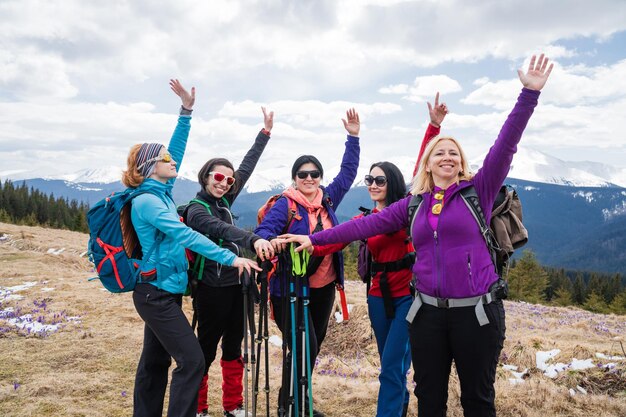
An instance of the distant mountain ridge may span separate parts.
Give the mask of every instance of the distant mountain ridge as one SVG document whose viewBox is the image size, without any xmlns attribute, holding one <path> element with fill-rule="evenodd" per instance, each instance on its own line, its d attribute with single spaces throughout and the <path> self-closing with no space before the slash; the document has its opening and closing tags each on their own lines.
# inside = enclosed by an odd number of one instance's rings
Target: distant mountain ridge
<svg viewBox="0 0 626 417">
<path fill-rule="evenodd" d="M 609 187 L 613 186 L 626 187 L 626 169 L 589 161 L 577 162 L 565 161 L 528 147 L 519 146 L 510 171 L 508 177 L 523 181 L 581 187 Z M 0 172 L 0 179 L 10 179 L 14 180 L 33 179 L 62 180 L 80 184 L 84 187 L 89 187 L 84 183 L 96 183 L 95 187 L 99 187 L 103 184 L 117 183 L 120 179 L 123 170 L 123 166 L 107 166 L 79 170 L 72 173 L 56 173 L 32 171 L 14 171 Z M 289 171 L 282 167 L 263 167 L 261 163 L 246 185 L 246 191 L 251 192 L 269 191 L 286 187 L 290 184 Z M 184 168 L 178 177 L 194 181 L 197 177 L 197 171 Z M 471 168 L 475 171 L 481 166 L 485 155 L 482 155 L 469 161 Z M 402 167 L 412 167 L 414 163 L 410 158 L 406 157 Z M 365 174 L 365 170 L 370 165 L 362 164 L 359 171 L 359 179 Z M 327 177 L 332 178 L 331 167 L 326 167 Z M 359 181 L 354 185 L 363 183 Z"/>
<path fill-rule="evenodd" d="M 610 185 L 591 187 L 576 187 L 525 181 L 509 178 L 506 182 L 516 188 L 522 201 L 524 213 L 524 223 L 528 229 L 530 238 L 526 248 L 533 250 L 542 264 L 548 266 L 626 274 L 626 188 Z M 98 184 L 92 183 L 75 183 L 65 180 L 25 179 L 27 185 L 48 193 L 93 204 L 107 195 L 124 188 L 121 183 Z M 282 191 L 283 185 L 272 190 L 251 193 L 243 190 L 233 207 L 237 225 L 250 229 L 255 228 L 257 210 L 271 195 Z M 359 206 L 371 207 L 371 202 L 365 186 L 354 186 L 338 206 L 337 214 L 342 223 L 357 214 Z M 189 201 L 200 190 L 197 182 L 179 177 L 173 189 L 175 201 L 180 204 Z"/>
</svg>

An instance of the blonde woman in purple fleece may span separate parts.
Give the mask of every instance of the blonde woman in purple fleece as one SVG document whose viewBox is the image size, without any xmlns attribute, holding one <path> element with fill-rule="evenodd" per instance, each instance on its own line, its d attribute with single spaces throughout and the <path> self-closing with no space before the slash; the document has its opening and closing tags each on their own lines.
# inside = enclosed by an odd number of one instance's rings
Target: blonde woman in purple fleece
<svg viewBox="0 0 626 417">
<path fill-rule="evenodd" d="M 478 172 L 474 176 L 470 171 L 464 152 L 456 139 L 441 135 L 433 139 L 426 148 L 411 190 L 412 195 L 421 195 L 423 200 L 410 226 L 407 212 L 411 196 L 392 204 L 381 212 L 347 222 L 311 236 L 283 235 L 283 243 L 298 242 L 300 251 L 313 246 L 360 240 L 375 235 L 393 232 L 409 226 L 416 255 L 413 271 L 416 296 L 408 316 L 412 357 L 420 417 L 444 417 L 447 410 L 448 382 L 453 359 L 461 384 L 461 401 L 465 417 L 496 416 L 494 387 L 496 368 L 505 337 L 505 315 L 502 300 L 497 297 L 492 287 L 499 279 L 483 237 L 472 214 L 458 192 L 473 185 L 489 224 L 493 202 L 508 172 L 523 131 L 536 106 L 540 91 L 544 86 L 553 67 L 542 54 L 538 59 L 532 56 L 527 72 L 517 71 L 524 88 Z"/>
</svg>

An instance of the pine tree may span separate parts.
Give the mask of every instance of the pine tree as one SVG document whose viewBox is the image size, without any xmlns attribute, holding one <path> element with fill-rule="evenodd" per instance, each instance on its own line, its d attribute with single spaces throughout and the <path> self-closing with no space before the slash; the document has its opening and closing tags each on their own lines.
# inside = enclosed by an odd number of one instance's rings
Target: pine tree
<svg viewBox="0 0 626 417">
<path fill-rule="evenodd" d="M 572 298 L 574 302 L 578 305 L 583 305 L 586 299 L 586 286 L 584 282 L 583 277 L 581 273 L 577 273 L 575 280 L 573 284 L 572 293 Z"/>
<path fill-rule="evenodd" d="M 558 288 L 556 291 L 554 296 L 552 300 L 551 300 L 554 305 L 563 306 L 569 306 L 573 304 L 572 295 L 570 291 L 564 288 Z"/>
<path fill-rule="evenodd" d="M 547 285 L 548 275 L 538 262 L 534 254 L 530 250 L 525 250 L 521 258 L 516 264 L 515 268 L 511 269 L 509 276 L 509 297 L 512 299 L 522 300 L 537 303 L 545 300 L 545 289 Z"/>
<path fill-rule="evenodd" d="M 610 311 L 616 314 L 626 314 L 626 290 L 624 290 L 615 296 L 609 306 Z"/>
<path fill-rule="evenodd" d="M 583 305 L 584 309 L 597 313 L 609 313 L 609 308 L 605 302 L 603 297 L 595 292 L 591 292 L 588 297 L 587 300 Z"/>
</svg>

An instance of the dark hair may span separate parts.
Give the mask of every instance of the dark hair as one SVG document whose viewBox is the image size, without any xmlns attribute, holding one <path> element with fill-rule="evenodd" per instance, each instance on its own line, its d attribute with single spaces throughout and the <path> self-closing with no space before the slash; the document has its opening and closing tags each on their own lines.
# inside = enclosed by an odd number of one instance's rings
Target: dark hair
<svg viewBox="0 0 626 417">
<path fill-rule="evenodd" d="M 373 163 L 371 166 L 369 172 L 375 167 L 380 168 L 384 173 L 387 179 L 387 192 L 385 200 L 386 206 L 388 206 L 397 201 L 405 197 L 407 193 L 406 186 L 403 175 L 397 166 L 390 162 L 385 161 Z"/>
<path fill-rule="evenodd" d="M 314 156 L 310 155 L 303 155 L 298 157 L 294 163 L 292 167 L 291 174 L 291 179 L 295 179 L 298 169 L 303 165 L 307 163 L 313 163 L 321 173 L 321 178 L 323 178 L 324 172 L 321 164 L 318 159 Z"/>
<path fill-rule="evenodd" d="M 224 158 L 214 158 L 207 161 L 203 166 L 198 173 L 198 181 L 204 191 L 208 182 L 208 177 L 210 172 L 212 172 L 215 166 L 224 166 L 231 169 L 235 173 L 233 174 L 239 181 L 238 175 L 235 170 L 232 164 L 228 159 Z M 239 186 L 239 182 L 238 180 L 228 192 L 230 193 L 234 188 Z"/>
</svg>

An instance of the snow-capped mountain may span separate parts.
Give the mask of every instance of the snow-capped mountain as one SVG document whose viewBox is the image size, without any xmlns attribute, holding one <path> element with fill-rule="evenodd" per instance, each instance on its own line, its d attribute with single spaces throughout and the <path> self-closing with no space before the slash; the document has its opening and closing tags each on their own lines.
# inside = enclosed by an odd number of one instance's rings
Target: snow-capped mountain
<svg viewBox="0 0 626 417">
<path fill-rule="evenodd" d="M 626 168 L 620 168 L 600 163 L 587 161 L 579 162 L 565 161 L 530 148 L 519 147 L 510 171 L 508 177 L 523 180 L 542 183 L 582 187 L 605 187 L 615 185 L 626 187 Z M 485 155 L 482 155 L 470 161 L 471 168 L 475 171 L 481 166 Z"/>
<path fill-rule="evenodd" d="M 626 187 L 626 168 L 621 168 L 594 162 L 585 161 L 581 162 L 565 161 L 536 150 L 520 146 L 514 158 L 511 170 L 508 177 L 533 182 L 579 187 L 600 187 L 615 186 Z M 89 184 L 93 183 L 108 184 L 120 181 L 123 166 L 109 166 L 105 167 L 94 167 L 69 173 L 62 173 L 27 171 L 0 172 L 0 179 L 20 180 L 24 179 L 41 178 L 48 180 L 59 179 L 74 183 Z M 279 189 L 284 188 L 291 183 L 290 174 L 290 166 L 285 165 L 266 168 L 260 164 L 246 185 L 246 191 L 252 193 Z M 414 161 L 411 157 L 403 157 L 397 162 L 409 181 Z M 192 181 L 197 181 L 197 170 L 191 170 L 184 167 L 179 176 Z M 354 186 L 362 185 L 362 178 L 370 164 L 361 164 Z M 475 171 L 481 166 L 485 155 L 470 160 L 471 169 Z M 339 169 L 338 167 L 325 167 L 327 181 L 332 179 Z"/>
</svg>

